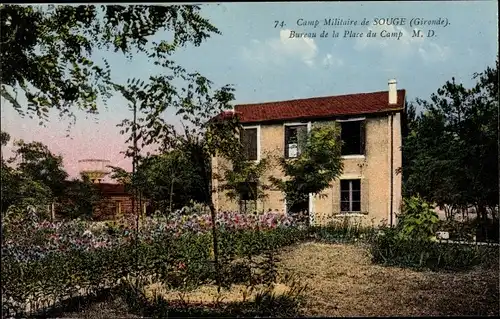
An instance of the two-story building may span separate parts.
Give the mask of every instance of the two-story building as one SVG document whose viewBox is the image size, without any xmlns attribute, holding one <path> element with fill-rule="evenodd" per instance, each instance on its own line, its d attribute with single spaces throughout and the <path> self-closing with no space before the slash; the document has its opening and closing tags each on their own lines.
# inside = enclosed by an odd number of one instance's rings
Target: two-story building
<svg viewBox="0 0 500 319">
<path fill-rule="evenodd" d="M 273 154 L 291 158 L 298 156 L 301 150 L 297 146 L 297 137 L 302 129 L 309 132 L 316 122 L 335 121 L 341 126 L 343 173 L 338 179 L 332 181 L 329 188 L 322 192 L 322 196 L 310 196 L 305 208 L 316 223 L 323 223 L 334 217 L 347 215 L 359 217 L 365 222 L 379 224 L 385 222 L 392 225 L 395 221 L 395 215 L 399 212 L 402 199 L 402 176 L 395 171 L 402 166 L 402 118 L 405 106 L 405 90 L 397 90 L 395 80 L 389 80 L 387 91 L 343 95 L 241 105 L 236 105 L 234 109 L 244 129 L 241 135 L 247 148 L 248 159 L 259 161 L 266 154 Z M 257 211 L 277 210 L 287 212 L 287 207 L 283 192 L 276 189 L 267 190 L 265 199 L 256 201 Z M 223 192 L 217 189 L 218 181 L 214 180 L 214 202 L 218 210 L 240 210 L 240 204 L 227 198 Z M 279 167 L 275 167 L 264 174 L 261 178 L 266 180 L 270 176 L 283 177 Z M 216 173 L 223 158 L 212 158 L 212 170 Z M 245 198 L 245 200 L 256 200 L 256 198 Z"/>
</svg>

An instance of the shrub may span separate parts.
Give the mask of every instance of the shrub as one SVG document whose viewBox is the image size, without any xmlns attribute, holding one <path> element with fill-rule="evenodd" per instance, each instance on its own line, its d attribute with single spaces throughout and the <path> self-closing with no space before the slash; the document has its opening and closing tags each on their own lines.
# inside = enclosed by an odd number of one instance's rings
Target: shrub
<svg viewBox="0 0 500 319">
<path fill-rule="evenodd" d="M 403 239 L 407 239 L 427 241 L 435 238 L 435 234 L 438 226 L 439 220 L 437 213 L 434 211 L 433 207 L 426 202 L 419 196 L 414 196 L 408 199 L 404 199 L 403 204 L 403 213 L 398 216 L 398 223 L 397 227 L 399 231 L 397 235 Z"/>
<path fill-rule="evenodd" d="M 498 247 L 444 243 L 435 242 L 427 240 L 402 238 L 400 235 L 400 230 L 392 228 L 384 228 L 382 234 L 373 238 L 370 247 L 373 262 L 395 266 L 410 267 L 420 269 L 443 270 L 465 270 L 480 264 L 488 264 L 492 262 L 498 263 Z"/>
</svg>

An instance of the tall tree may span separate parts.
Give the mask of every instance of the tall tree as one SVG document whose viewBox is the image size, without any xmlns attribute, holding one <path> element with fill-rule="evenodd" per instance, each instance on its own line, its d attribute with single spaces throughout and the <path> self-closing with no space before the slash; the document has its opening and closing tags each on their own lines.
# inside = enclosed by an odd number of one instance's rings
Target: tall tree
<svg viewBox="0 0 500 319">
<path fill-rule="evenodd" d="M 205 157 L 204 162 L 195 162 L 190 158 L 190 154 L 185 152 L 181 147 L 158 155 L 153 155 L 142 159 L 137 168 L 136 177 L 138 181 L 138 187 L 144 197 L 151 201 L 157 209 L 165 213 L 187 206 L 191 200 L 198 202 L 204 201 L 203 192 L 198 186 L 201 177 L 199 164 L 202 164 L 206 166 L 210 159 Z"/>
<path fill-rule="evenodd" d="M 417 103 L 425 110 L 412 122 L 408 136 L 404 139 L 403 154 L 405 159 L 404 176 L 405 195 L 419 194 L 427 200 L 442 206 L 447 205 L 457 210 L 463 210 L 470 206 L 475 206 L 479 219 L 486 221 L 488 211 L 494 214 L 498 203 L 498 60 L 495 68 L 488 68 L 483 72 L 475 75 L 478 84 L 471 88 L 466 88 L 454 80 L 448 81 L 436 93 L 431 95 L 430 101 L 418 99 Z"/>
<path fill-rule="evenodd" d="M 68 175 L 63 166 L 63 160 L 62 156 L 54 155 L 47 146 L 39 142 L 33 142 L 27 143 L 21 140 L 15 142 L 16 148 L 14 157 L 9 160 L 12 162 L 17 163 L 16 168 L 26 176 L 28 176 L 35 181 L 37 181 L 50 188 L 54 199 L 59 198 L 64 194 L 65 186 L 65 181 Z"/>
<path fill-rule="evenodd" d="M 5 161 L 2 153 L 1 166 L 1 212 L 4 213 L 16 206 L 18 208 L 15 213 L 22 213 L 28 205 L 33 206 L 42 212 L 46 211 L 46 205 L 52 201 L 54 197 L 52 189 L 39 178 L 41 174 L 36 168 L 28 164 L 24 166 L 25 170 L 20 169 L 14 165 L 10 165 L 15 159 L 15 157 Z M 28 153 L 28 157 L 27 161 L 33 162 L 32 159 L 36 157 L 36 152 L 30 146 L 23 148 L 18 148 L 15 152 Z M 1 131 L 1 141 L 2 149 L 10 140 L 10 135 L 6 132 Z M 51 165 L 52 154 L 48 154 L 49 158 L 47 168 L 52 169 Z M 41 145 L 42 149 L 45 146 Z M 38 174 L 31 174 L 34 172 Z M 57 176 L 57 173 L 53 175 Z"/>
<path fill-rule="evenodd" d="M 9 101 L 20 114 L 34 115 L 42 119 L 47 118 L 50 109 L 55 109 L 62 115 L 74 116 L 74 112 L 77 108 L 92 112 L 98 112 L 97 104 L 99 96 L 105 102 L 113 91 L 112 70 L 107 60 L 98 61 L 92 54 L 97 50 L 112 50 L 129 58 L 142 56 L 155 65 L 170 66 L 173 62 L 168 58 L 176 49 L 189 43 L 197 46 L 211 35 L 221 33 L 209 21 L 200 16 L 200 6 L 150 5 L 105 5 L 97 6 L 91 5 L 25 6 L 1 4 L 0 9 L 0 43 L 2 47 L 0 58 L 2 71 L 0 92 L 2 97 Z M 152 36 L 166 31 L 166 36 L 160 41 L 153 41 Z M 27 106 L 21 104 L 18 99 L 18 93 L 24 94 L 28 102 Z"/>
</svg>

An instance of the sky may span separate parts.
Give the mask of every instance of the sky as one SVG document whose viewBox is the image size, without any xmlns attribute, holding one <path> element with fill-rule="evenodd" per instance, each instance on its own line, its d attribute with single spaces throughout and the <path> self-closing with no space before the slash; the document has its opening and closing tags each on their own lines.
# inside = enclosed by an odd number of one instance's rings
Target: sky
<svg viewBox="0 0 500 319">
<path fill-rule="evenodd" d="M 426 99 L 452 77 L 467 86 L 471 86 L 473 74 L 493 65 L 498 54 L 498 5 L 496 1 L 431 1 L 427 2 L 353 2 L 237 3 L 203 4 L 201 14 L 221 31 L 223 35 L 214 35 L 198 47 L 191 45 L 177 51 L 173 57 L 176 62 L 191 71 L 198 71 L 213 82 L 216 88 L 230 83 L 235 89 L 235 104 L 272 101 L 387 90 L 389 79 L 396 79 L 398 89 L 406 89 L 408 102 L 420 98 Z M 132 164 L 120 152 L 126 149 L 125 140 L 116 125 L 126 118 L 131 118 L 126 101 L 117 93 L 105 105 L 99 105 L 100 113 L 95 117 L 87 117 L 83 112 L 76 112 L 77 122 L 66 135 L 69 120 L 61 120 L 55 112 L 44 126 L 39 125 L 39 119 L 22 118 L 5 100 L 1 100 L 1 129 L 8 132 L 13 139 L 43 142 L 52 152 L 63 156 L 65 168 L 72 177 L 77 177 L 80 167 L 77 160 L 91 158 L 108 159 L 112 165 L 130 169 Z M 117 53 L 96 51 L 93 58 L 108 58 L 115 81 L 125 82 L 127 78 L 146 78 L 160 71 L 143 57 L 136 57 L 130 61 Z M 324 25 L 325 19 L 357 20 L 357 25 L 345 26 Z M 316 38 L 290 37 L 292 31 L 296 33 L 316 33 Z M 413 25 L 417 21 L 434 21 L 441 19 L 441 25 Z M 174 123 L 179 123 L 171 109 L 162 116 Z M 169 39 L 168 32 L 155 35 L 154 39 Z M 375 19 L 388 21 L 392 25 L 375 25 Z M 424 37 L 412 37 L 413 30 L 421 30 Z M 349 30 L 351 35 L 364 33 L 364 37 L 343 37 Z M 12 146 L 11 142 L 5 149 L 5 156 L 11 154 Z M 367 38 L 366 33 L 370 30 L 378 36 Z M 323 30 L 328 33 L 328 37 L 319 37 Z M 393 25 L 404 18 L 404 25 Z M 393 34 L 400 37 L 382 37 L 387 34 Z M 434 30 L 434 36 L 428 37 L 429 30 Z M 331 37 L 334 31 L 339 33 L 339 37 Z M 365 18 L 369 25 L 360 25 Z"/>
</svg>

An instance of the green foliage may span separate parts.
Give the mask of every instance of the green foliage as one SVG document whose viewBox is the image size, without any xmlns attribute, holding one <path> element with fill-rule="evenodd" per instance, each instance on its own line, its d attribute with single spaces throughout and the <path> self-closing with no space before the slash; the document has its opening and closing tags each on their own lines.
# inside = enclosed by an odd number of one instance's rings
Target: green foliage
<svg viewBox="0 0 500 319">
<path fill-rule="evenodd" d="M 478 230 L 485 226 L 483 221 L 477 218 L 473 218 L 471 219 L 467 219 L 463 221 L 451 220 L 442 221 L 439 225 L 439 230 L 444 231 L 449 233 L 450 240 L 454 240 L 471 242 L 475 241 L 488 242 L 493 242 L 498 243 L 499 237 L 499 222 L 498 218 L 489 221 L 486 225 L 486 233 L 484 238 L 478 238 Z"/>
<path fill-rule="evenodd" d="M 98 192 L 89 181 L 66 181 L 68 175 L 64 169 L 62 157 L 54 155 L 47 146 L 39 142 L 33 142 L 27 143 L 21 140 L 15 142 L 14 156 L 7 161 L 2 160 L 2 212 L 6 212 L 9 208 L 22 213 L 27 206 L 33 206 L 37 212 L 45 214 L 48 210 L 47 206 L 55 202 L 58 207 L 57 211 L 64 217 L 90 217 L 92 213 L 92 204 L 99 200 Z M 11 138 L 5 133 L 5 144 Z"/>
<path fill-rule="evenodd" d="M 155 65 L 169 66 L 172 62 L 168 58 L 178 48 L 190 43 L 198 46 L 212 34 L 220 34 L 218 30 L 199 14 L 200 8 L 196 6 L 105 5 L 99 6 L 32 6 L 2 5 L 0 9 L 1 21 L 2 66 L 2 79 L 1 96 L 9 100 L 20 114 L 35 114 L 42 118 L 46 117 L 50 109 L 56 109 L 60 114 L 73 116 L 74 107 L 93 112 L 97 112 L 97 99 L 102 98 L 105 102 L 113 89 L 111 69 L 107 60 L 97 61 L 93 56 L 96 50 L 113 50 L 124 55 L 129 59 L 138 55 L 145 55 Z M 20 89 L 24 93 L 28 101 L 28 108 L 24 109 L 17 100 L 17 93 Z M 152 41 L 151 36 L 165 31 L 171 36 L 171 40 Z"/>
<path fill-rule="evenodd" d="M 2 176 L 2 212 L 3 214 L 9 211 L 15 215 L 23 215 L 28 206 L 33 207 L 36 211 L 44 216 L 47 211 L 47 205 L 53 200 L 53 194 L 50 188 L 41 182 L 34 179 L 30 176 L 9 166 L 2 162 L 1 178 Z"/>
<path fill-rule="evenodd" d="M 190 204 L 190 201 L 200 202 L 204 200 L 204 191 L 199 185 L 201 178 L 199 164 L 209 165 L 209 159 L 205 157 L 205 163 L 193 162 L 193 158 L 186 152 L 179 148 L 157 155 L 152 155 L 141 160 L 137 168 L 134 181 L 137 189 L 147 198 L 152 201 L 153 205 L 163 213 L 174 211 Z M 122 169 L 116 168 L 113 177 L 123 181 L 126 177 Z"/>
<path fill-rule="evenodd" d="M 404 191 L 407 196 L 419 194 L 425 199 L 440 206 L 448 205 L 453 208 L 462 208 L 474 204 L 482 220 L 486 219 L 487 208 L 492 209 L 498 205 L 498 89 L 498 58 L 496 68 L 488 68 L 483 72 L 474 76 L 478 83 L 473 88 L 466 88 L 453 79 L 438 89 L 436 94 L 432 94 L 429 101 L 417 99 L 417 103 L 425 112 L 415 116 L 415 106 L 410 105 L 407 120 L 408 133 L 403 142 L 403 167 Z"/>
<path fill-rule="evenodd" d="M 266 171 L 270 166 L 269 159 L 265 158 L 260 160 L 259 162 L 247 161 L 240 158 L 230 159 L 231 165 L 229 168 L 222 165 L 218 165 L 218 172 L 213 174 L 215 178 L 219 181 L 219 190 L 225 192 L 225 194 L 228 198 L 237 202 L 241 201 L 246 193 L 251 199 L 252 197 L 259 201 L 267 197 L 266 190 L 270 189 L 270 186 L 262 182 L 261 178 Z M 238 154 L 244 154 L 242 152 Z"/>
<path fill-rule="evenodd" d="M 392 266 L 409 267 L 419 269 L 443 270 L 448 271 L 466 270 L 477 265 L 491 265 L 498 264 L 498 247 L 471 245 L 466 245 L 407 239 L 407 240 L 401 238 L 399 230 L 392 228 L 384 228 L 379 236 L 375 236 L 370 244 L 370 251 L 374 262 Z"/>
<path fill-rule="evenodd" d="M 65 181 L 68 175 L 64 169 L 62 156 L 57 156 L 52 153 L 47 146 L 39 142 L 24 143 L 23 139 L 15 142 L 15 146 L 17 146 L 14 157 L 9 160 L 12 163 L 16 163 L 16 169 L 22 174 L 29 177 L 33 180 L 49 187 L 54 198 L 60 198 L 64 192 L 65 185 Z"/>
<path fill-rule="evenodd" d="M 106 286 L 114 287 L 127 274 L 148 276 L 153 275 L 172 288 L 187 287 L 194 287 L 211 282 L 217 277 L 211 260 L 212 240 L 210 233 L 200 235 L 187 233 L 177 238 L 164 237 L 150 243 L 142 242 L 137 245 L 129 245 L 92 251 L 71 251 L 67 253 L 53 253 L 36 262 L 18 262 L 2 256 L 2 279 L 2 290 L 6 299 L 12 297 L 15 302 L 22 303 L 30 296 L 38 296 L 43 299 L 50 295 L 59 296 L 77 292 L 78 287 L 85 288 L 89 293 L 98 291 Z M 246 231 L 238 233 L 222 232 L 219 247 L 222 256 L 227 256 L 227 266 L 232 257 L 258 254 L 276 249 L 307 238 L 307 230 L 289 228 L 260 233 L 253 231 Z M 231 285 L 235 277 L 226 277 L 224 284 Z M 266 262 L 257 267 L 265 268 L 272 264 Z M 12 309 L 19 309 L 19 305 L 10 302 Z"/>
<path fill-rule="evenodd" d="M 8 132 L 1 131 L 0 134 L 0 145 L 5 147 L 10 140 L 10 134 L 6 133 Z"/>
<path fill-rule="evenodd" d="M 181 297 L 180 303 L 170 303 L 164 299 L 159 295 L 154 294 L 152 298 L 147 298 L 144 292 L 144 286 L 150 281 L 144 280 L 133 280 L 123 282 L 118 288 L 114 290 L 114 295 L 121 297 L 125 302 L 132 313 L 142 316 L 157 318 L 161 318 L 166 316 L 177 317 L 195 317 L 199 318 L 226 317 L 296 317 L 299 313 L 299 304 L 302 298 L 302 293 L 306 287 L 301 285 L 295 279 L 290 279 L 290 291 L 282 295 L 277 295 L 270 289 L 266 289 L 257 293 L 253 301 L 246 300 L 239 302 L 230 302 L 220 303 L 219 295 L 215 296 L 215 300 L 213 304 L 209 305 L 199 305 L 188 302 Z"/>
<path fill-rule="evenodd" d="M 303 142 L 304 148 L 300 155 L 294 159 L 289 159 L 279 158 L 278 160 L 286 179 L 279 179 L 275 177 L 270 178 L 271 183 L 285 194 L 287 203 L 291 206 L 297 203 L 307 200 L 309 194 L 318 194 L 328 187 L 331 181 L 338 177 L 343 172 L 343 164 L 341 158 L 341 150 L 340 131 L 335 123 L 329 123 L 325 124 L 315 124 Z"/>
<path fill-rule="evenodd" d="M 374 231 L 373 227 L 364 226 L 359 222 L 353 222 L 347 217 L 346 217 L 339 221 L 333 221 L 324 226 L 314 226 L 310 227 L 311 231 L 314 235 L 315 239 L 323 242 L 336 243 L 355 242 L 359 240 L 364 242 L 368 241 L 372 238 Z"/>
<path fill-rule="evenodd" d="M 63 218 L 73 219 L 77 218 L 88 219 L 92 218 L 93 213 L 93 209 L 100 201 L 102 197 L 96 185 L 86 178 L 85 177 L 81 180 L 76 179 L 65 182 L 65 188 L 63 196 L 56 204 L 57 208 L 56 210 L 59 216 Z"/>
<path fill-rule="evenodd" d="M 407 239 L 428 241 L 435 237 L 437 228 L 439 223 L 439 219 L 437 214 L 431 205 L 426 202 L 419 196 L 414 196 L 410 198 L 405 198 L 403 202 L 403 209 L 402 214 L 398 216 L 398 221 L 397 228 L 402 239 Z"/>
<path fill-rule="evenodd" d="M 140 290 L 142 278 L 150 277 L 172 289 L 190 289 L 213 282 L 218 276 L 213 262 L 212 233 L 185 233 L 179 237 L 164 235 L 151 241 L 91 251 L 70 251 L 66 253 L 53 253 L 35 262 L 17 262 L 3 255 L 1 272 L 4 307 L 19 310 L 27 298 L 43 300 L 52 297 L 75 293 L 81 287 L 88 293 L 97 293 L 106 287 L 129 288 L 128 300 L 144 310 L 158 309 L 159 304 L 150 304 L 145 308 Z M 404 240 L 399 236 L 400 230 L 392 228 L 382 228 L 383 235 L 375 236 L 370 229 L 345 221 L 324 227 L 301 227 L 280 228 L 264 231 L 247 230 L 237 231 L 219 230 L 218 248 L 222 257 L 221 261 L 222 287 L 229 287 L 233 284 L 243 284 L 250 288 L 263 284 L 270 289 L 257 298 L 254 310 L 261 314 L 271 310 L 270 305 L 281 308 L 282 303 L 270 291 L 278 277 L 276 253 L 280 248 L 313 239 L 330 242 L 354 242 L 358 240 L 369 243 L 374 262 L 398 266 L 450 270 L 467 269 L 474 265 L 498 263 L 498 251 L 497 247 L 451 245 L 428 241 Z M 291 307 L 295 304 L 286 302 L 296 300 L 300 287 L 296 287 L 285 303 Z M 165 304 L 163 310 L 171 309 Z"/>
</svg>

